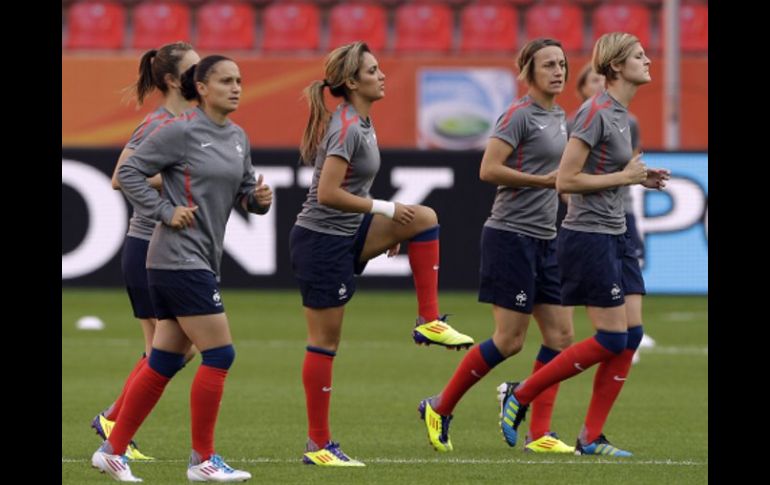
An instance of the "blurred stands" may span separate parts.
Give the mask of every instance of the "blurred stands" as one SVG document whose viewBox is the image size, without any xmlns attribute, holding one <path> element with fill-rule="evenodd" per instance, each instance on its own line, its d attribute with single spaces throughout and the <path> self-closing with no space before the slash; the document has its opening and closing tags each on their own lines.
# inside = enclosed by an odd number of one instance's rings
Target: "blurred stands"
<svg viewBox="0 0 770 485">
<path fill-rule="evenodd" d="M 568 53 L 589 54 L 595 39 L 605 32 L 621 30 L 637 34 L 648 53 L 659 53 L 662 45 L 663 0 L 62 0 L 63 24 L 63 46 L 66 51 L 109 51 L 132 49 L 143 50 L 178 40 L 190 41 L 201 51 L 239 50 L 257 55 L 317 55 L 356 38 L 366 40 L 375 53 L 477 55 L 512 55 L 528 40 L 542 35 L 559 39 Z M 683 55 L 703 56 L 708 54 L 708 2 L 704 0 L 682 0 L 680 7 L 681 46 Z"/>
</svg>

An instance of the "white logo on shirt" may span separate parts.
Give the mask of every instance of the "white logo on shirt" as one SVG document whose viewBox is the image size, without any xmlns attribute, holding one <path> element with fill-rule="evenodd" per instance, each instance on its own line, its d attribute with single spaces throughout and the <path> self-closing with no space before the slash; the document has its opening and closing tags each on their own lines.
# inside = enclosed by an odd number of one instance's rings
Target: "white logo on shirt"
<svg viewBox="0 0 770 485">
<path fill-rule="evenodd" d="M 201 147 L 204 148 L 209 146 L 212 145 L 213 142 L 208 142 L 206 143 L 201 143 Z"/>
<path fill-rule="evenodd" d="M 243 155 L 243 150 L 241 144 L 237 144 L 235 147 L 239 154 Z"/>
<path fill-rule="evenodd" d="M 212 300 L 215 302 L 215 306 L 220 306 L 222 305 L 221 300 L 221 296 L 218 290 L 216 290 L 212 296 Z"/>
<path fill-rule="evenodd" d="M 621 298 L 621 290 L 617 284 L 613 284 L 613 286 L 610 292 L 613 300 L 617 300 L 617 299 Z"/>
<path fill-rule="evenodd" d="M 339 298 L 339 300 L 342 300 L 348 298 L 346 285 L 343 283 L 338 290 Z"/>
<path fill-rule="evenodd" d="M 537 127 L 541 130 L 545 129 L 548 125 L 547 124 L 543 125 L 541 125 L 537 123 L 536 122 Z"/>
<path fill-rule="evenodd" d="M 527 296 L 525 292 L 522 291 L 518 294 L 517 294 L 515 298 L 516 302 L 516 306 L 521 306 L 521 307 L 525 306 L 527 300 Z"/>
<path fill-rule="evenodd" d="M 622 133 L 627 129 L 628 129 L 629 126 L 627 125 L 624 127 L 619 129 L 620 133 Z"/>
<path fill-rule="evenodd" d="M 322 389 L 323 392 L 330 392 L 332 389 L 332 387 L 330 386 L 323 386 Z"/>
</svg>

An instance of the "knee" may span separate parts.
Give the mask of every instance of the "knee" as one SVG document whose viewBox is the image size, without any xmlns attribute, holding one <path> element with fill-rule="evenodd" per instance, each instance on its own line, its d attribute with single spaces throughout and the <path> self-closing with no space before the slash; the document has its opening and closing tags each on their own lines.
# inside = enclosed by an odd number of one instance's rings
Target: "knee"
<svg viewBox="0 0 770 485">
<path fill-rule="evenodd" d="M 429 228 L 434 226 L 438 224 L 438 218 L 435 210 L 430 207 L 421 205 L 415 206 L 416 214 L 416 219 L 420 227 L 425 228 Z"/>
<path fill-rule="evenodd" d="M 517 354 L 522 350 L 524 341 L 524 335 L 518 335 L 512 336 L 499 334 L 495 334 L 494 339 L 495 344 L 503 356 L 507 358 Z"/>
<path fill-rule="evenodd" d="M 170 379 L 184 366 L 184 354 L 179 353 L 175 353 L 153 348 L 150 353 L 147 363 L 148 366 L 158 373 Z"/>
<path fill-rule="evenodd" d="M 234 347 L 230 344 L 221 347 L 209 349 L 201 352 L 202 360 L 202 365 L 227 370 L 230 368 L 235 358 L 235 352 Z"/>
<path fill-rule="evenodd" d="M 566 326 L 568 327 L 555 329 L 543 334 L 543 341 L 546 346 L 552 349 L 560 351 L 564 350 L 572 344 L 574 339 L 574 332 L 572 326 Z"/>
</svg>

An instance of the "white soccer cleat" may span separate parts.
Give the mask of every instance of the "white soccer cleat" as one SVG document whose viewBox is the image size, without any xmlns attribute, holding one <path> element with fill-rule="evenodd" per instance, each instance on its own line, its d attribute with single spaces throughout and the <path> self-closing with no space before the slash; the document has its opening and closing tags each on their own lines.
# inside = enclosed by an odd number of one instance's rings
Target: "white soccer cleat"
<svg viewBox="0 0 770 485">
<path fill-rule="evenodd" d="M 135 477 L 132 473 L 128 464 L 128 459 L 123 455 L 108 454 L 98 449 L 92 456 L 91 462 L 93 467 L 110 476 L 118 481 L 127 482 L 142 482 L 141 478 Z"/>
<path fill-rule="evenodd" d="M 640 342 L 639 348 L 651 348 L 655 347 L 656 343 L 656 341 L 651 337 L 646 334 L 643 334 L 642 340 Z"/>
<path fill-rule="evenodd" d="M 251 479 L 252 475 L 246 471 L 234 469 L 225 463 L 221 456 L 215 454 L 205 461 L 197 465 L 190 465 L 187 470 L 187 477 L 190 481 L 197 482 L 239 482 Z"/>
</svg>

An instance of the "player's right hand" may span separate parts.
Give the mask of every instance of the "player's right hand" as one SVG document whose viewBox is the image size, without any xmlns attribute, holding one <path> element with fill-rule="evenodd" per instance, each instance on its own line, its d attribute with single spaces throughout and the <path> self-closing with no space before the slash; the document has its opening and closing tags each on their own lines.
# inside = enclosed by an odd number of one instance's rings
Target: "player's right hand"
<svg viewBox="0 0 770 485">
<path fill-rule="evenodd" d="M 415 216 L 415 211 L 413 207 L 399 203 L 400 202 L 395 202 L 395 212 L 393 218 L 394 221 L 398 223 L 403 225 L 407 225 L 413 221 Z"/>
<path fill-rule="evenodd" d="M 171 220 L 169 226 L 175 229 L 184 229 L 194 223 L 194 212 L 198 209 L 198 205 L 192 207 L 180 206 L 176 206 Z"/>
</svg>

